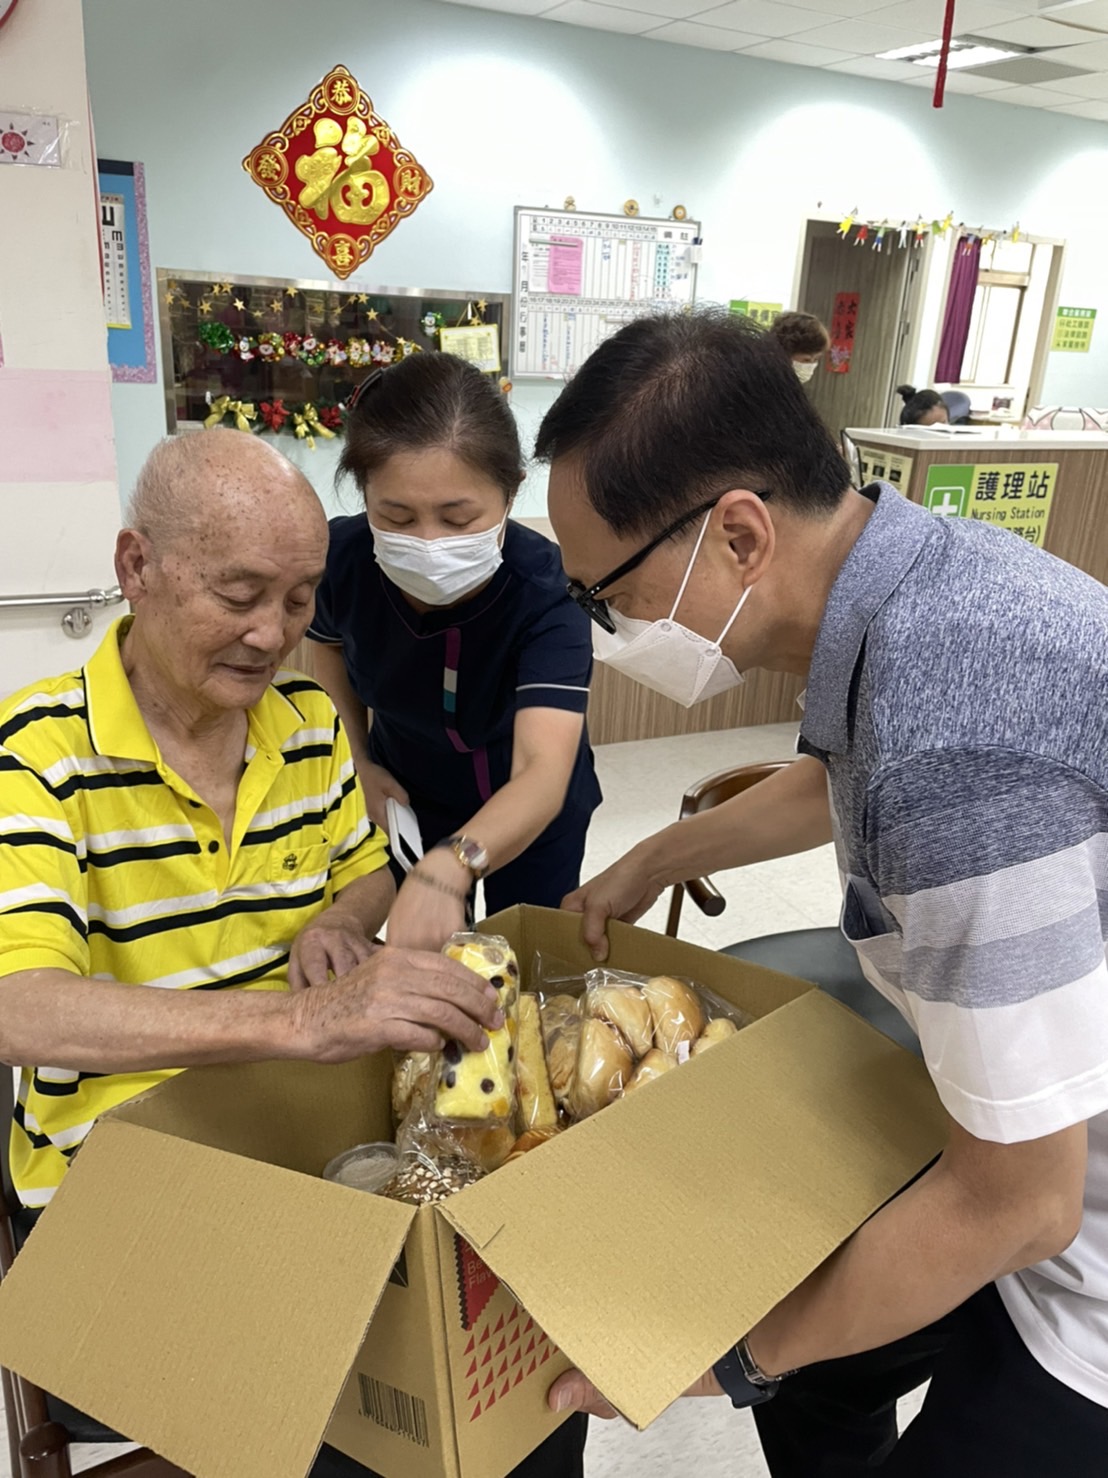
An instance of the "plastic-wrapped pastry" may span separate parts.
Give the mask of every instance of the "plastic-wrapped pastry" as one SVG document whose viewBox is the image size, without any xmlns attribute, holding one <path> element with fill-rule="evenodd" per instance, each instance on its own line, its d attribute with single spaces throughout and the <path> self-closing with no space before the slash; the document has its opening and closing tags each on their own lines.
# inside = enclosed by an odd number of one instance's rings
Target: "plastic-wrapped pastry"
<svg viewBox="0 0 1108 1478">
<path fill-rule="evenodd" d="M 582 1020 L 579 1003 L 576 997 L 566 994 L 557 994 L 544 999 L 540 1009 L 542 1030 L 548 1068 L 554 1098 L 559 1107 L 568 1109 L 576 1068 Z"/>
<path fill-rule="evenodd" d="M 543 1041 L 538 997 L 523 993 L 519 1003 L 518 1078 L 520 1110 L 523 1126 L 529 1130 L 554 1129 L 558 1123 L 558 1113 L 553 1094 Z"/>
<path fill-rule="evenodd" d="M 641 1060 L 623 1090 L 625 1096 L 645 1084 L 680 1066 L 677 1057 L 652 1048 Z"/>
<path fill-rule="evenodd" d="M 557 1129 L 535 1129 L 524 1132 L 515 1143 L 506 1163 L 510 1163 L 530 1152 L 554 1137 L 561 1131 Z"/>
<path fill-rule="evenodd" d="M 738 1029 L 734 1022 L 726 1017 L 720 1016 L 707 1023 L 698 1038 L 693 1044 L 691 1051 L 693 1056 L 700 1054 L 712 1046 L 736 1034 Z"/>
<path fill-rule="evenodd" d="M 654 1046 L 665 1053 L 682 1058 L 681 1048 L 685 1043 L 690 1045 L 699 1037 L 704 1025 L 704 1012 L 694 989 L 676 977 L 658 976 L 647 981 L 642 989 L 651 1009 L 654 1026 Z"/>
<path fill-rule="evenodd" d="M 449 1159 L 436 1162 L 421 1156 L 407 1156 L 400 1169 L 380 1191 L 381 1195 L 416 1206 L 443 1200 L 480 1179 L 480 1170 L 463 1159 Z"/>
<path fill-rule="evenodd" d="M 392 1105 L 394 1117 L 398 1124 L 404 1120 L 416 1099 L 422 1096 L 430 1082 L 433 1069 L 433 1058 L 430 1052 L 411 1052 L 397 1058 L 394 1069 L 392 1085 Z"/>
<path fill-rule="evenodd" d="M 496 1119 L 505 1123 L 513 1117 L 516 1100 L 517 1074 L 516 1052 L 520 977 L 515 955 L 507 941 L 499 936 L 463 933 L 452 936 L 442 952 L 475 972 L 495 987 L 505 1019 L 504 1027 L 488 1033 L 489 1045 L 483 1052 L 468 1052 L 456 1041 L 448 1041 L 442 1051 L 434 1098 L 434 1114 L 444 1121 L 462 1124 Z"/>
<path fill-rule="evenodd" d="M 650 1051 L 654 1042 L 654 1026 L 651 1008 L 642 990 L 636 986 L 619 984 L 592 985 L 585 993 L 585 1014 L 607 1022 L 619 1031 L 635 1058 L 640 1058 Z"/>
<path fill-rule="evenodd" d="M 591 1017 L 582 1021 L 576 1070 L 570 1095 L 570 1112 L 578 1120 L 588 1117 L 614 1101 L 620 1094 L 631 1075 L 634 1059 L 620 1034 L 606 1022 Z"/>
</svg>

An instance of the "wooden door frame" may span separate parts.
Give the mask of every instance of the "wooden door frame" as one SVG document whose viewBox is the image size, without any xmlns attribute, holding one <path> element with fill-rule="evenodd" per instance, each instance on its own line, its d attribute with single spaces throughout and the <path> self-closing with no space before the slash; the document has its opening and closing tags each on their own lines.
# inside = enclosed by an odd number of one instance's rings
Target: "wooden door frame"
<svg viewBox="0 0 1108 1478">
<path fill-rule="evenodd" d="M 909 313 L 910 333 L 894 353 L 889 385 L 886 390 L 886 420 L 893 410 L 900 365 L 914 363 L 918 353 L 921 334 L 921 309 L 925 287 L 931 273 L 934 241 L 929 232 L 921 248 L 910 246 L 902 249 L 911 252 L 918 251 L 922 259 L 905 296 L 901 311 Z M 841 222 L 841 215 L 826 213 L 818 210 L 802 215 L 793 280 L 792 303 L 799 306 L 806 291 L 810 269 L 810 223 L 828 223 L 836 225 Z M 892 250 L 903 250 L 897 245 Z"/>
</svg>

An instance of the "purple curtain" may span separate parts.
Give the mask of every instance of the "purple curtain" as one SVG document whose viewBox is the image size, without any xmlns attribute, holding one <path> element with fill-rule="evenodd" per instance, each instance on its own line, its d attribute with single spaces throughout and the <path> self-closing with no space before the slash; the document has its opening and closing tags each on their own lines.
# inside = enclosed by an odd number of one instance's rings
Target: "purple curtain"
<svg viewBox="0 0 1108 1478">
<path fill-rule="evenodd" d="M 937 383 L 955 384 L 960 381 L 977 285 L 981 243 L 979 238 L 961 238 L 955 249 L 955 257 L 938 356 L 935 377 Z"/>
</svg>

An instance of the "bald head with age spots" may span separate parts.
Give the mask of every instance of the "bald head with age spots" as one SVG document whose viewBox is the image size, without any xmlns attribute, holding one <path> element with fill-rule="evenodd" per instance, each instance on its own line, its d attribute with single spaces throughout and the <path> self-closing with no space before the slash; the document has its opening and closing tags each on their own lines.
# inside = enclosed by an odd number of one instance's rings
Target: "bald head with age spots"
<svg viewBox="0 0 1108 1478">
<path fill-rule="evenodd" d="M 116 550 L 116 575 L 135 616 L 124 645 L 124 662 L 141 706 L 167 706 L 186 723 L 208 723 L 258 702 L 286 655 L 302 637 L 313 614 L 315 591 L 324 570 L 328 540 L 327 518 L 311 485 L 297 469 L 267 443 L 238 431 L 210 430 L 160 442 L 141 471 Z"/>
</svg>

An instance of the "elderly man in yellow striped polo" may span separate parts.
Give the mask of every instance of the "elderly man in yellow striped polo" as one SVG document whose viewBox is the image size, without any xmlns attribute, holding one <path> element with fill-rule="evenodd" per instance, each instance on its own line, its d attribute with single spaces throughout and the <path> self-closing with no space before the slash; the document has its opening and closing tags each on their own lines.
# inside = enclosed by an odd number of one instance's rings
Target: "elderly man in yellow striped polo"
<svg viewBox="0 0 1108 1478">
<path fill-rule="evenodd" d="M 383 838 L 368 821 L 346 736 L 324 691 L 280 664 L 307 628 L 327 552 L 327 520 L 310 484 L 274 449 L 239 432 L 208 431 L 161 443 L 143 469 L 116 553 L 116 573 L 133 613 L 114 624 L 84 668 L 34 684 L 0 705 L 0 1055 L 23 1068 L 12 1136 L 12 1167 L 18 1193 L 28 1209 L 45 1207 L 98 1115 L 178 1069 L 200 1064 L 286 1058 L 339 1062 L 377 1049 L 433 1049 L 448 1035 L 480 1048 L 485 1028 L 499 1024 L 494 1002 L 475 975 L 440 957 L 373 946 L 395 894 Z"/>
</svg>

